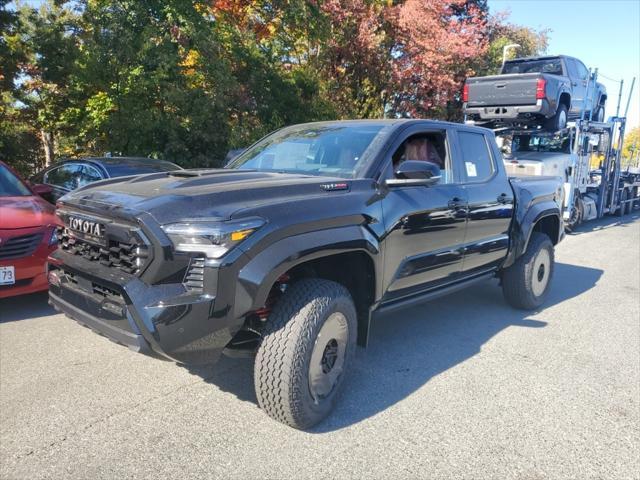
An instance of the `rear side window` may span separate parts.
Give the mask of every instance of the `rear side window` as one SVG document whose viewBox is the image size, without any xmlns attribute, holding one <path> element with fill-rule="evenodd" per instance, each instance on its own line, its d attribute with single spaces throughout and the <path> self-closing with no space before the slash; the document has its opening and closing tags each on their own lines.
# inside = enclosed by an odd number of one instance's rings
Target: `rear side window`
<svg viewBox="0 0 640 480">
<path fill-rule="evenodd" d="M 579 78 L 583 80 L 587 80 L 589 76 L 589 72 L 587 68 L 579 61 L 575 61 L 576 64 Z"/>
<path fill-rule="evenodd" d="M 82 168 L 81 173 L 79 178 L 78 187 L 103 179 L 98 170 L 94 167 L 90 165 L 83 165 Z"/>
<path fill-rule="evenodd" d="M 52 185 L 68 190 L 72 190 L 78 187 L 82 166 L 78 164 L 66 164 L 53 169 L 48 172 L 45 177 L 45 182 Z"/>
<path fill-rule="evenodd" d="M 573 59 L 567 58 L 565 61 L 568 71 L 569 77 L 573 79 L 575 79 L 579 78 L 579 75 L 577 70 L 576 65 Z"/>
<path fill-rule="evenodd" d="M 463 168 L 465 178 L 467 182 L 481 182 L 490 178 L 494 172 L 494 166 L 485 137 L 481 134 L 471 132 L 459 131 L 458 136 L 462 154 Z"/>
</svg>

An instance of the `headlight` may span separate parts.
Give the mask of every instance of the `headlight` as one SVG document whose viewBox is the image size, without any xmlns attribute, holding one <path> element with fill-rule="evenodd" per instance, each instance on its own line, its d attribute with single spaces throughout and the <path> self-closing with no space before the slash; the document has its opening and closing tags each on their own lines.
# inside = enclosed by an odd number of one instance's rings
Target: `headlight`
<svg viewBox="0 0 640 480">
<path fill-rule="evenodd" d="M 232 248 L 247 238 L 265 223 L 262 219 L 253 218 L 236 221 L 220 222 L 196 222 L 169 224 L 162 227 L 174 245 L 176 251 L 204 253 L 209 258 L 220 258 Z"/>
</svg>

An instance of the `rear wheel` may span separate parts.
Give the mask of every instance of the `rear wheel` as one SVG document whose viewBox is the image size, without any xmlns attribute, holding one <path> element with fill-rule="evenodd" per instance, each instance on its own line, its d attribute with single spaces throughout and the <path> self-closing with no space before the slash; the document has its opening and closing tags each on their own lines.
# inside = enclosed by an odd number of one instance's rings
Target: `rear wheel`
<svg viewBox="0 0 640 480">
<path fill-rule="evenodd" d="M 294 428 L 303 429 L 313 426 L 326 417 L 333 408 L 356 345 L 357 319 L 353 301 L 348 291 L 341 285 L 331 281 L 319 279 L 305 279 L 291 285 L 277 304 L 268 319 L 262 343 L 258 350 L 255 362 L 254 381 L 259 406 L 271 417 Z"/>
<path fill-rule="evenodd" d="M 567 107 L 563 104 L 559 104 L 556 112 L 553 117 L 546 120 L 545 124 L 545 128 L 552 131 L 562 130 L 562 129 L 566 128 L 568 115 L 567 112 Z"/>
<path fill-rule="evenodd" d="M 505 298 L 510 305 L 516 308 L 529 310 L 538 308 L 542 305 L 548 292 L 553 275 L 554 267 L 554 247 L 549 237 L 545 234 L 538 232 L 532 232 L 526 252 L 512 265 L 503 271 L 502 285 Z"/>
</svg>

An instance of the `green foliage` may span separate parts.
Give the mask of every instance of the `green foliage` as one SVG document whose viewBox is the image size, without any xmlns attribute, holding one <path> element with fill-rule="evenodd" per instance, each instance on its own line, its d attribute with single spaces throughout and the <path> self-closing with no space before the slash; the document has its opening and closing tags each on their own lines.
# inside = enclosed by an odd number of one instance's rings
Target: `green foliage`
<svg viewBox="0 0 640 480">
<path fill-rule="evenodd" d="M 622 152 L 622 166 L 640 167 L 640 127 L 635 127 L 625 134 L 625 137 Z"/>
<path fill-rule="evenodd" d="M 388 115 L 425 115 L 456 120 L 460 115 L 458 93 L 466 74 L 494 69 L 505 41 L 521 43 L 532 53 L 546 48 L 546 34 L 503 23 L 503 18 L 488 18 L 487 0 L 398 0 L 215 0 L 103 0 L 45 0 L 37 10 L 25 3 L 16 12 L 7 8 L 7 0 L 0 0 L 0 84 L 3 90 L 0 117 L 0 159 L 11 162 L 28 174 L 42 165 L 47 157 L 114 154 L 164 158 L 188 167 L 221 165 L 228 149 L 245 147 L 271 131 L 291 123 L 340 118 L 367 118 Z"/>
</svg>

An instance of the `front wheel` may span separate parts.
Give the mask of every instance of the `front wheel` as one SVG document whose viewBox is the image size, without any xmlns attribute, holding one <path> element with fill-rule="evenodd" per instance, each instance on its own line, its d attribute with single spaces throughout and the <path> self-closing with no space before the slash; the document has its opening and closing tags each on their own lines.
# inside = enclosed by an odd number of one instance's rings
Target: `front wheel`
<svg viewBox="0 0 640 480">
<path fill-rule="evenodd" d="M 571 232 L 575 230 L 582 222 L 584 215 L 584 204 L 580 195 L 576 194 L 574 198 L 573 205 L 570 214 L 569 218 L 565 224 L 565 229 L 567 232 Z"/>
<path fill-rule="evenodd" d="M 346 288 L 335 282 L 319 279 L 304 279 L 290 286 L 277 304 L 269 317 L 255 361 L 254 380 L 258 404 L 271 417 L 294 428 L 305 429 L 317 424 L 329 414 L 334 405 L 356 345 L 357 320 L 354 303 Z"/>
<path fill-rule="evenodd" d="M 536 309 L 543 304 L 549 289 L 554 269 L 554 247 L 549 237 L 545 234 L 533 231 L 526 251 L 514 264 L 504 270 L 502 280 L 503 293 L 508 303 L 515 308 L 529 310 Z"/>
</svg>

